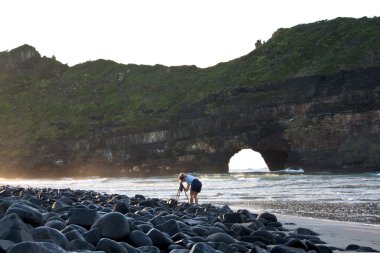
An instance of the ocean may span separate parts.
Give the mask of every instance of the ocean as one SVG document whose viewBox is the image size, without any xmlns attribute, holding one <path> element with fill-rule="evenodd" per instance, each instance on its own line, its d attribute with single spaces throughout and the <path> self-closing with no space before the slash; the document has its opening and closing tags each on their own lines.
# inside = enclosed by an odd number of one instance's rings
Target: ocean
<svg viewBox="0 0 380 253">
<path fill-rule="evenodd" d="M 279 214 L 284 214 L 372 224 L 380 224 L 380 173 L 334 174 L 305 174 L 303 170 L 287 170 L 279 172 L 243 172 L 219 174 L 200 174 L 194 173 L 203 183 L 202 191 L 199 195 L 199 203 L 211 203 L 219 205 L 228 205 L 232 208 L 239 209 L 247 209 L 257 212 L 268 211 Z M 179 201 L 187 201 L 185 192 L 178 194 L 179 183 L 175 174 L 167 176 L 138 178 L 103 178 L 95 177 L 87 178 L 31 179 L 0 179 L 0 185 L 7 185 L 25 187 L 62 189 L 66 188 L 86 190 L 91 190 L 102 193 L 114 194 L 124 194 L 131 197 L 137 194 L 141 194 L 149 198 L 174 199 L 178 197 Z"/>
</svg>

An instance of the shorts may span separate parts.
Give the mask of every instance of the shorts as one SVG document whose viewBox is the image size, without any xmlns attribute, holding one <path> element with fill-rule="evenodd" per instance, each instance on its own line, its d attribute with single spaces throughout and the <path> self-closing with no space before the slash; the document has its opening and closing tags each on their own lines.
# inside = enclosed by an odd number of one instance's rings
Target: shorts
<svg viewBox="0 0 380 253">
<path fill-rule="evenodd" d="M 202 185 L 201 181 L 197 180 L 199 179 L 194 179 L 191 184 L 190 192 L 191 190 L 191 192 L 195 192 L 200 193 L 201 191 Z"/>
</svg>

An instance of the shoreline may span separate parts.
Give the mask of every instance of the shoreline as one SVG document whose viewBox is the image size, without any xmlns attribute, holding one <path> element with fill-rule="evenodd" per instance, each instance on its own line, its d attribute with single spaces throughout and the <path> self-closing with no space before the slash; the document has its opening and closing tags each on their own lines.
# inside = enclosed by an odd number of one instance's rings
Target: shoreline
<svg viewBox="0 0 380 253">
<path fill-rule="evenodd" d="M 284 210 L 267 209 L 263 208 L 253 208 L 252 206 L 248 205 L 249 206 L 241 205 L 237 205 L 226 203 L 231 209 L 236 210 L 243 209 L 247 209 L 251 211 L 256 213 L 269 212 L 274 214 L 279 217 L 286 217 L 298 219 L 312 220 L 316 220 L 324 222 L 332 222 L 348 224 L 356 225 L 360 225 L 372 227 L 379 227 L 380 230 L 380 223 L 368 223 L 360 221 L 350 221 L 346 220 L 330 219 L 321 217 L 311 216 L 305 216 L 300 214 L 294 213 L 286 213 L 282 211 Z M 222 205 L 223 204 L 218 203 L 215 202 L 210 204 Z"/>
<path fill-rule="evenodd" d="M 139 171 L 123 172 L 117 171 L 113 173 L 104 174 L 100 173 L 68 174 L 66 171 L 65 174 L 50 174 L 46 171 L 42 171 L 41 174 L 37 173 L 37 172 L 31 175 L 27 174 L 20 173 L 16 175 L 12 174 L 7 174 L 3 170 L 1 179 L 21 179 L 19 180 L 28 179 L 36 180 L 41 179 L 77 179 L 100 178 L 109 178 L 116 179 L 125 177 L 128 178 L 145 178 L 154 176 L 155 177 L 164 177 L 171 176 L 176 177 L 182 170 L 162 170 L 160 171 Z M 289 169 L 266 171 L 215 171 L 211 173 L 207 171 L 201 170 L 192 171 L 193 174 L 220 174 L 237 175 L 242 174 L 259 175 L 311 175 L 309 176 L 318 175 L 347 175 L 368 174 L 372 175 L 374 174 L 380 176 L 380 170 L 377 169 L 373 170 L 360 171 L 360 172 L 353 170 L 348 170 L 340 169 L 342 170 L 319 171 L 306 171 L 301 168 L 299 169 Z"/>
<path fill-rule="evenodd" d="M 274 210 L 269 211 L 277 216 L 279 220 L 283 223 L 284 228 L 293 230 L 297 227 L 302 227 L 310 229 L 318 233 L 321 240 L 327 243 L 327 245 L 339 248 L 343 250 L 350 244 L 355 244 L 361 246 L 366 246 L 371 248 L 380 252 L 380 224 L 375 224 L 359 222 L 334 220 L 315 217 L 309 217 L 291 214 L 278 213 Z M 267 212 L 270 210 L 261 209 L 254 209 L 251 207 L 247 210 L 257 213 Z M 231 209 L 236 210 L 242 209 L 247 207 L 230 205 Z"/>
<path fill-rule="evenodd" d="M 367 224 L 380 225 L 380 203 L 372 202 L 359 202 L 355 203 L 337 202 L 309 201 L 300 201 L 288 200 L 286 201 L 254 201 L 238 204 L 230 203 L 230 206 L 236 206 L 240 208 L 248 208 L 252 210 L 273 212 L 279 215 L 285 215 L 319 219 L 344 222 L 352 222 L 360 224 Z"/>
<path fill-rule="evenodd" d="M 376 224 L 368 224 L 331 220 L 327 220 L 309 217 L 302 217 L 289 215 L 275 214 L 283 223 L 285 228 L 293 229 L 297 226 L 303 226 L 319 233 L 319 237 L 329 245 L 344 249 L 348 244 L 356 244 L 362 246 L 368 246 L 376 250 L 380 251 L 380 225 Z M 296 225 L 290 225 L 294 223 Z"/>
</svg>

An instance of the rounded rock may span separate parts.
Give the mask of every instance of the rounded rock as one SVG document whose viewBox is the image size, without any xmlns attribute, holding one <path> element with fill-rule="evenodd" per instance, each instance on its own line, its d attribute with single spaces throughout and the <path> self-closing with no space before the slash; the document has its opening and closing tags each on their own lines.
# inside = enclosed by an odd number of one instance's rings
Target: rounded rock
<svg viewBox="0 0 380 253">
<path fill-rule="evenodd" d="M 251 234 L 251 233 L 255 231 L 247 226 L 244 226 L 240 224 L 233 224 L 230 229 L 235 235 L 240 236 L 247 236 Z"/>
<path fill-rule="evenodd" d="M 18 216 L 18 215 L 13 213 L 8 215 L 7 215 L 0 220 L 0 239 L 4 240 L 8 240 L 17 243 L 25 241 L 33 241 L 33 238 L 31 234 L 30 234 L 26 225 Z"/>
<path fill-rule="evenodd" d="M 145 224 L 147 223 L 138 225 L 136 226 L 145 233 L 149 232 L 153 227 L 153 225 L 149 224 Z"/>
<path fill-rule="evenodd" d="M 264 219 L 268 221 L 275 222 L 277 222 L 277 217 L 273 214 L 266 212 L 263 213 L 258 216 L 258 219 Z"/>
<path fill-rule="evenodd" d="M 139 204 L 139 206 L 148 207 L 152 207 L 152 208 L 157 206 L 157 205 L 154 201 L 150 200 L 144 200 L 146 201 L 141 201 Z"/>
<path fill-rule="evenodd" d="M 214 222 L 214 227 L 216 227 L 220 228 L 225 231 L 229 229 L 225 226 L 226 225 L 221 222 L 216 222 L 215 224 Z"/>
<path fill-rule="evenodd" d="M 241 209 L 236 212 L 243 214 L 247 219 L 253 220 L 257 220 L 256 219 L 258 215 L 253 213 L 252 213 L 246 209 Z"/>
<path fill-rule="evenodd" d="M 181 232 L 181 229 L 177 221 L 175 220 L 169 220 L 165 222 L 156 226 L 155 228 L 172 236 L 177 233 Z"/>
<path fill-rule="evenodd" d="M 133 230 L 130 234 L 128 240 L 132 245 L 136 247 L 145 246 L 152 246 L 153 244 L 152 240 L 146 234 L 139 230 Z"/>
<path fill-rule="evenodd" d="M 318 245 L 319 251 L 322 253 L 333 253 L 333 250 L 329 247 L 325 245 Z"/>
<path fill-rule="evenodd" d="M 276 245 L 268 252 L 273 253 L 305 253 L 306 251 L 302 249 L 298 248 L 289 247 L 282 245 Z"/>
<path fill-rule="evenodd" d="M 57 200 L 57 201 L 53 203 L 51 208 L 54 212 L 58 213 L 70 210 L 71 208 L 71 206 L 67 204 L 64 203 L 64 202 Z"/>
<path fill-rule="evenodd" d="M 256 237 L 259 238 L 263 238 L 266 242 L 266 240 L 270 242 L 270 243 L 274 243 L 275 242 L 275 238 L 273 234 L 271 232 L 263 230 L 258 230 L 260 231 L 256 231 L 250 234 L 250 236 Z"/>
<path fill-rule="evenodd" d="M 67 253 L 66 251 L 57 245 L 52 243 L 46 242 L 36 242 L 36 243 L 41 245 L 42 246 L 46 248 L 51 252 L 58 253 Z"/>
<path fill-rule="evenodd" d="M 190 252 L 186 249 L 174 249 L 169 252 L 171 253 L 186 253 Z"/>
<path fill-rule="evenodd" d="M 228 213 L 223 215 L 223 222 L 226 223 L 243 223 L 244 221 L 244 216 L 240 213 Z"/>
<path fill-rule="evenodd" d="M 143 247 L 139 247 L 138 250 L 143 253 L 160 253 L 160 249 L 155 246 L 141 246 Z"/>
<path fill-rule="evenodd" d="M 11 201 L 4 199 L 0 199 L 0 214 L 5 214 L 5 213 L 9 207 L 13 204 Z"/>
<path fill-rule="evenodd" d="M 128 253 L 143 253 L 140 250 L 127 243 L 123 242 L 120 242 L 121 245 L 126 249 Z"/>
<path fill-rule="evenodd" d="M 93 229 L 89 231 L 83 235 L 84 238 L 87 242 L 92 244 L 95 245 L 98 243 L 101 238 L 101 235 L 99 229 Z"/>
<path fill-rule="evenodd" d="M 229 235 L 225 233 L 215 233 L 210 235 L 204 239 L 208 242 L 222 242 L 227 244 L 231 243 L 235 243 L 237 241 L 234 238 Z"/>
<path fill-rule="evenodd" d="M 208 230 L 205 228 L 198 226 L 194 226 L 196 227 L 192 227 L 191 230 L 195 233 L 200 236 L 208 236 L 210 234 L 209 230 Z"/>
<path fill-rule="evenodd" d="M 253 221 L 249 223 L 248 227 L 253 230 L 255 231 L 260 229 L 261 228 L 265 228 L 265 226 L 261 221 L 257 220 L 253 220 Z"/>
<path fill-rule="evenodd" d="M 380 252 L 370 247 L 365 246 L 361 246 L 358 250 L 358 252 Z"/>
<path fill-rule="evenodd" d="M 7 188 L 0 190 L 0 197 L 8 197 L 12 196 L 12 192 L 11 189 Z"/>
<path fill-rule="evenodd" d="M 314 250 L 315 252 L 320 253 L 320 250 L 318 246 L 308 240 L 303 240 L 303 241 L 307 247 L 308 249 L 308 251 Z"/>
<path fill-rule="evenodd" d="M 106 238 L 102 238 L 98 243 L 96 247 L 96 250 L 103 251 L 107 253 L 128 253 L 128 251 L 119 243 L 113 240 Z"/>
<path fill-rule="evenodd" d="M 67 248 L 69 242 L 65 235 L 59 231 L 53 228 L 46 226 L 43 226 L 32 229 L 30 232 L 36 242 L 48 242 L 56 244 L 65 249 Z"/>
<path fill-rule="evenodd" d="M 147 235 L 151 240 L 154 246 L 156 246 L 161 249 L 166 248 L 171 244 L 173 244 L 174 243 L 172 239 L 157 229 L 153 228 L 147 234 Z"/>
<path fill-rule="evenodd" d="M 58 253 L 65 253 L 67 252 L 58 246 L 53 244 L 49 245 L 45 242 L 46 243 L 38 242 L 22 242 L 17 244 L 16 244 L 9 249 L 7 253 L 24 253 L 28 252 L 39 253 L 49 253 L 53 252 Z"/>
<path fill-rule="evenodd" d="M 79 239 L 77 239 L 70 241 L 70 243 L 68 245 L 68 250 L 71 251 L 80 251 L 89 250 L 93 251 L 95 250 L 95 246 L 83 240 Z"/>
<path fill-rule="evenodd" d="M 285 246 L 296 248 L 300 248 L 305 250 L 306 251 L 310 250 L 308 248 L 308 247 L 304 242 L 299 239 L 295 238 L 296 239 L 292 239 L 285 244 Z"/>
<path fill-rule="evenodd" d="M 214 253 L 217 251 L 215 250 L 211 247 L 205 243 L 199 242 L 201 243 L 197 243 L 193 245 L 190 251 L 190 253 Z"/>
<path fill-rule="evenodd" d="M 296 234 L 303 235 L 308 235 L 319 236 L 319 234 L 309 229 L 305 228 L 297 228 L 294 233 Z"/>
<path fill-rule="evenodd" d="M 41 225 L 43 220 L 43 217 L 41 213 L 36 209 L 30 206 L 17 203 L 11 205 L 6 212 L 6 216 L 8 214 L 14 213 L 18 215 L 24 222 L 30 224 L 35 227 L 37 227 Z"/>
<path fill-rule="evenodd" d="M 94 223 L 91 228 L 92 229 L 99 229 L 102 238 L 107 238 L 115 240 L 120 240 L 126 237 L 130 234 L 130 225 L 128 220 L 125 216 L 118 212 L 111 212 L 104 215 L 94 222 Z"/>
<path fill-rule="evenodd" d="M 74 224 L 79 225 L 85 227 L 91 227 L 95 221 L 100 217 L 96 211 L 96 210 L 84 208 L 71 208 L 68 213 L 68 217 L 67 224 Z"/>
<path fill-rule="evenodd" d="M 234 249 L 235 253 L 236 251 L 241 252 L 250 252 L 246 246 L 244 245 L 243 245 L 236 243 L 232 243 L 234 244 L 229 244 L 229 245 L 233 251 Z M 251 252 L 253 252 L 252 250 Z"/>
<path fill-rule="evenodd" d="M 85 240 L 82 234 L 77 230 L 74 229 L 65 233 L 64 234 L 66 238 L 70 241 L 78 239 Z"/>
<path fill-rule="evenodd" d="M 125 202 L 119 201 L 121 202 L 117 202 L 113 207 L 113 211 L 122 213 L 123 214 L 130 213 L 130 210 L 128 206 Z"/>
<path fill-rule="evenodd" d="M 15 243 L 11 241 L 7 240 L 0 240 L 0 252 L 4 252 L 2 253 L 9 251 L 7 250 L 15 244 Z"/>
<path fill-rule="evenodd" d="M 208 245 L 214 249 L 215 250 L 222 251 L 220 252 L 227 253 L 234 253 L 233 249 L 228 245 L 226 243 L 220 242 L 208 242 L 207 245 Z"/>
<path fill-rule="evenodd" d="M 67 225 L 63 222 L 59 220 L 51 220 L 47 222 L 46 221 L 45 226 L 46 226 L 59 230 L 63 230 L 66 226 Z"/>
</svg>

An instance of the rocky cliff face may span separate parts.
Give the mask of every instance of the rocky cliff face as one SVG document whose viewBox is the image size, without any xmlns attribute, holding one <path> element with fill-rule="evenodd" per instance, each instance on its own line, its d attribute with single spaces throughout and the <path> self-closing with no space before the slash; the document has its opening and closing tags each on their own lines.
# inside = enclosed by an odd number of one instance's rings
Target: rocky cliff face
<svg viewBox="0 0 380 253">
<path fill-rule="evenodd" d="M 319 171 L 374 171 L 380 169 L 380 67 L 339 72 L 334 75 L 297 78 L 274 84 L 243 88 L 231 89 L 209 96 L 204 100 L 184 109 L 171 119 L 169 124 L 155 128 L 104 136 L 92 135 L 84 139 L 50 143 L 40 143 L 33 148 L 34 152 L 21 163 L 29 168 L 29 172 L 37 173 L 54 171 L 54 175 L 89 175 L 93 174 L 118 175 L 125 175 L 137 173 L 172 173 L 180 171 L 227 172 L 229 159 L 237 152 L 244 148 L 250 148 L 261 153 L 271 170 L 282 169 L 286 167 L 303 167 L 306 172 Z"/>
</svg>

